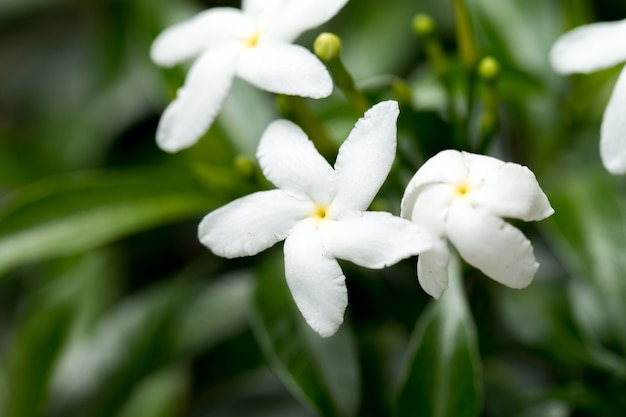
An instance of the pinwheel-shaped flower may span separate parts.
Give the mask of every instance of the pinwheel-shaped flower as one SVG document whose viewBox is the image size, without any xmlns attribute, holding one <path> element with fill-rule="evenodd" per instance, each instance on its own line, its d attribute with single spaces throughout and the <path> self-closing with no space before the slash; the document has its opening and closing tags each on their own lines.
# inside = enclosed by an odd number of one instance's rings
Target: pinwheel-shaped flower
<svg viewBox="0 0 626 417">
<path fill-rule="evenodd" d="M 556 71 L 563 74 L 578 73 L 588 73 L 610 67 L 626 61 L 626 20 L 611 22 L 604 22 L 587 25 L 576 28 L 560 37 L 551 49 L 550 56 L 551 64 Z M 608 171 L 614 174 L 626 174 L 626 116 L 626 66 L 621 72 L 604 113 L 600 133 L 600 153 L 603 164 Z"/>
<path fill-rule="evenodd" d="M 157 130 L 157 143 L 164 151 L 175 152 L 193 145 L 209 128 L 220 108 L 235 75 L 262 89 L 276 93 L 317 98 L 327 97 L 332 91 L 332 80 L 324 65 L 308 50 L 292 43 L 299 34 L 325 22 L 336 14 L 348 0 L 243 0 L 241 10 L 225 7 L 211 9 L 167 29 L 157 37 L 152 46 L 151 54 L 153 61 L 163 66 L 170 66 L 198 56 L 190 69 L 183 87 L 179 90 L 176 98 L 165 110 Z"/>
<path fill-rule="evenodd" d="M 208 214 L 199 225 L 199 240 L 217 255 L 229 258 L 254 255 L 285 239 L 284 254 L 286 280 L 296 304 L 311 327 L 324 337 L 334 334 L 342 322 L 345 309 L 348 301 L 344 275 L 336 259 L 343 259 L 368 268 L 381 268 L 430 248 L 430 237 L 408 221 L 385 212 L 365 211 L 387 176 L 395 156 L 397 103 L 390 101 L 373 106 L 356 125 L 339 150 L 334 170 L 317 151 L 300 128 L 288 121 L 278 120 L 269 125 L 260 141 L 257 156 L 264 174 L 279 189 L 257 192 L 236 200 Z"/>
<path fill-rule="evenodd" d="M 420 284 L 428 294 L 438 299 L 448 286 L 447 266 L 449 257 L 448 239 L 463 258 L 491 278 L 512 288 L 523 288 L 531 282 L 538 267 L 530 241 L 517 229 L 502 218 L 515 218 L 527 221 L 541 220 L 551 215 L 553 210 L 531 171 L 526 167 L 512 163 L 506 163 L 491 157 L 452 150 L 445 150 L 429 159 L 417 172 L 408 185 L 402 200 L 401 215 L 433 234 L 434 248 L 419 255 L 417 271 Z"/>
</svg>

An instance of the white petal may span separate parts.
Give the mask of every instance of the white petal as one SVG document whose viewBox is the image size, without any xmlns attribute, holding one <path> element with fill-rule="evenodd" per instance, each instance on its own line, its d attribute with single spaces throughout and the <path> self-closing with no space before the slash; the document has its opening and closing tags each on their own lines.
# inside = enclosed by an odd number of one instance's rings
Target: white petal
<svg viewBox="0 0 626 417">
<path fill-rule="evenodd" d="M 415 174 L 407 186 L 404 193 L 401 204 L 401 211 L 403 218 L 411 215 L 415 202 L 421 191 L 422 187 L 432 184 L 447 184 L 452 185 L 464 183 L 468 175 L 468 170 L 465 159 L 460 151 L 452 150 L 444 150 L 432 157 L 423 164 Z"/>
<path fill-rule="evenodd" d="M 456 194 L 454 188 L 447 184 L 435 183 L 426 185 L 420 188 L 420 192 L 414 196 L 414 202 L 413 206 L 409 207 L 411 211 L 401 213 L 402 217 L 407 218 L 411 221 L 437 238 L 446 238 L 446 226 L 445 226 L 449 208 Z"/>
<path fill-rule="evenodd" d="M 364 211 L 368 207 L 385 180 L 389 172 L 395 156 L 396 146 L 396 121 L 399 113 L 398 104 L 394 101 L 386 101 L 378 104 L 369 109 L 362 118 L 358 120 L 348 137 L 340 147 L 335 165 L 335 172 L 337 188 L 337 195 L 329 211 L 330 217 L 337 217 L 345 211 L 354 210 Z"/>
<path fill-rule="evenodd" d="M 286 120 L 276 120 L 269 125 L 262 136 L 257 151 L 257 157 L 266 178 L 279 188 L 290 192 L 303 198 L 307 197 L 320 204 L 329 204 L 333 194 L 333 181 L 334 171 L 328 163 L 317 151 L 312 143 L 298 126 Z"/>
<path fill-rule="evenodd" d="M 447 266 L 449 258 L 449 252 L 447 244 L 446 223 L 449 208 L 456 192 L 452 186 L 444 183 L 430 183 L 419 188 L 413 197 L 413 205 L 405 208 L 411 212 L 403 212 L 401 216 L 406 217 L 430 234 L 433 248 L 420 254 L 417 265 L 417 274 L 421 286 L 428 294 L 438 299 L 448 286 L 448 277 Z"/>
<path fill-rule="evenodd" d="M 355 212 L 347 213 L 335 221 L 322 221 L 319 226 L 325 245 L 335 258 L 347 260 L 363 267 L 380 269 L 396 263 L 401 260 L 425 251 L 432 247 L 431 238 L 417 226 L 408 221 L 385 212 Z"/>
<path fill-rule="evenodd" d="M 169 67 L 200 54 L 204 50 L 210 47 L 217 46 L 223 42 L 240 40 L 242 36 L 252 31 L 252 20 L 238 9 L 230 8 L 214 8 L 198 14 L 192 18 L 174 25 L 164 30 L 154 41 L 151 48 L 151 57 L 154 62 L 162 66 Z"/>
<path fill-rule="evenodd" d="M 237 75 L 259 88 L 274 93 L 316 98 L 322 98 L 330 95 L 333 87 L 332 79 L 326 68 L 315 55 L 301 46 L 288 44 L 259 42 L 259 46 L 248 48 L 242 51 L 237 69 Z"/>
<path fill-rule="evenodd" d="M 604 165 L 608 171 L 614 174 L 626 174 L 626 71 L 626 67 L 623 68 L 615 86 L 604 114 L 601 129 L 600 153 Z"/>
<path fill-rule="evenodd" d="M 208 214 L 199 225 L 198 234 L 199 240 L 216 254 L 223 257 L 231 258 L 254 255 L 270 247 L 276 243 L 286 238 L 296 224 L 307 216 L 313 208 L 311 203 L 297 200 L 280 190 L 271 190 L 254 193 L 238 199 Z"/>
<path fill-rule="evenodd" d="M 167 107 L 162 116 L 157 129 L 156 140 L 160 148 L 168 152 L 175 152 L 193 145 L 208 129 L 215 118 L 232 83 L 236 51 L 231 49 L 205 52 L 192 66 L 186 78 L 185 85 L 178 90 L 176 99 Z"/>
<path fill-rule="evenodd" d="M 533 173 L 526 167 L 518 164 L 505 162 L 492 157 L 463 152 L 469 171 L 468 181 L 469 185 L 468 196 L 473 205 L 484 207 L 499 217 L 517 218 L 527 221 L 541 220 L 555 213 L 546 196 L 540 187 Z"/>
<path fill-rule="evenodd" d="M 539 265 L 534 257 L 532 245 L 519 230 L 500 218 L 480 208 L 473 208 L 464 202 L 454 202 L 450 208 L 447 221 L 448 237 L 457 249 L 460 255 L 470 264 L 474 266 L 491 278 L 507 286 L 514 288 L 523 288 L 530 284 Z"/>
<path fill-rule="evenodd" d="M 582 26 L 574 29 L 561 36 L 553 46 L 550 53 L 551 64 L 556 71 L 563 74 L 574 73 L 587 73 L 610 67 L 620 63 L 626 61 L 626 49 L 624 45 L 626 38 L 626 20 L 596 23 Z"/>
<path fill-rule="evenodd" d="M 436 299 L 438 299 L 448 287 L 448 273 L 449 251 L 446 239 L 434 239 L 435 244 L 432 249 L 419 255 L 417 266 L 417 273 L 419 282 L 424 291 Z"/>
<path fill-rule="evenodd" d="M 298 35 L 306 30 L 319 26 L 330 19 L 346 4 L 348 0 L 244 0 L 242 7 L 245 13 L 253 17 L 262 30 L 274 39 L 289 42 L 295 40 Z"/>
<path fill-rule="evenodd" d="M 298 224 L 284 243 L 285 271 L 287 282 L 295 302 L 308 324 L 323 337 L 333 336 L 343 321 L 344 311 L 348 304 L 347 291 L 345 284 L 345 277 L 337 261 L 329 254 L 324 249 L 314 220 L 307 220 Z"/>
</svg>

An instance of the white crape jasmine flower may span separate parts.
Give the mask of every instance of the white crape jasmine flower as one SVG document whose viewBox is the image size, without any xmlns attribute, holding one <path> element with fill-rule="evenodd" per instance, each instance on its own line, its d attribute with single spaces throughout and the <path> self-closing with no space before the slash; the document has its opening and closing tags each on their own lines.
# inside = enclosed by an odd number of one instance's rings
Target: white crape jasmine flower
<svg viewBox="0 0 626 417">
<path fill-rule="evenodd" d="M 541 220 L 551 215 L 553 210 L 531 171 L 527 167 L 512 163 L 506 163 L 492 157 L 453 150 L 444 150 L 428 160 L 416 173 L 406 188 L 401 205 L 401 216 L 407 218 L 430 233 L 434 240 L 434 248 L 419 255 L 417 269 L 418 279 L 424 290 L 436 299 L 448 288 L 447 268 L 449 256 L 448 240 L 455 246 L 461 257 L 489 277 L 511 288 L 524 288 L 531 282 L 539 265 L 534 256 L 531 242 L 517 229 L 502 218 L 513 218 L 528 221 Z"/>
<path fill-rule="evenodd" d="M 395 156 L 396 144 L 396 121 L 399 111 L 396 101 L 387 101 L 374 106 L 357 123 L 339 150 L 334 169 L 317 151 L 312 143 L 298 126 L 286 120 L 273 121 L 263 134 L 256 154 L 264 174 L 278 189 L 257 192 L 234 201 L 208 214 L 199 225 L 199 240 L 217 255 L 230 258 L 254 255 L 283 240 L 286 280 L 295 302 L 309 325 L 323 337 L 332 336 L 343 321 L 344 312 L 348 301 L 344 275 L 336 259 L 343 259 L 368 268 L 383 268 L 432 247 L 429 236 L 417 226 L 408 221 L 385 212 L 366 211 L 388 174 Z"/>
<path fill-rule="evenodd" d="M 332 80 L 324 65 L 308 50 L 292 43 L 302 32 L 320 25 L 330 19 L 346 4 L 348 0 L 243 0 L 241 9 L 221 7 L 210 9 L 165 30 L 154 41 L 151 51 L 152 60 L 160 65 L 169 67 L 197 56 L 190 69 L 183 87 L 179 90 L 176 98 L 165 110 L 157 130 L 157 143 L 164 151 L 175 152 L 193 145 L 207 131 L 217 114 L 231 86 L 233 77 L 237 76 L 261 89 L 275 93 L 316 98 L 327 97 L 332 91 Z"/>
<path fill-rule="evenodd" d="M 582 26 L 574 29 L 560 37 L 553 46 L 550 53 L 550 60 L 554 69 L 561 74 L 582 73 L 588 73 L 611 67 L 626 62 L 626 20 L 596 23 Z M 626 66 L 621 72 L 604 113 L 601 128 L 600 153 L 603 164 L 608 171 L 614 174 L 626 174 L 626 119 L 623 115 L 626 111 Z"/>
</svg>

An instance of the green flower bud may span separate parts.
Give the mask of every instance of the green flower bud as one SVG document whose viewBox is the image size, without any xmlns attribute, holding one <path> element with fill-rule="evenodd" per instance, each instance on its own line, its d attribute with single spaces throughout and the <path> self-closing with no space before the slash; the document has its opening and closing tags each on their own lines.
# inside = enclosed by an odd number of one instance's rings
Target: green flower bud
<svg viewBox="0 0 626 417">
<path fill-rule="evenodd" d="M 500 70 L 500 66 L 497 60 L 492 57 L 488 56 L 483 58 L 480 62 L 478 66 L 478 75 L 482 78 L 486 80 L 493 80 L 499 76 Z"/>
<path fill-rule="evenodd" d="M 336 34 L 325 32 L 320 34 L 317 38 L 314 43 L 314 51 L 317 56 L 324 62 L 328 62 L 332 61 L 338 57 L 341 50 L 342 43 L 340 39 Z"/>
<path fill-rule="evenodd" d="M 253 177 L 256 169 L 255 164 L 250 158 L 244 155 L 237 155 L 234 160 L 234 167 L 236 172 L 244 178 L 249 179 Z"/>
<path fill-rule="evenodd" d="M 434 33 L 436 26 L 434 21 L 430 15 L 424 14 L 417 14 L 413 19 L 413 29 L 416 34 L 421 37 L 428 36 Z"/>
</svg>

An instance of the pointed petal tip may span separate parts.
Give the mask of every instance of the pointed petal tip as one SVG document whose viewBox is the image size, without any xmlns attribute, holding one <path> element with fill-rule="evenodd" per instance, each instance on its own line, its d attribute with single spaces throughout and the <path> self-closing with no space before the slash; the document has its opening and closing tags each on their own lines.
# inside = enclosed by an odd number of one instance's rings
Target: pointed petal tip
<svg viewBox="0 0 626 417">
<path fill-rule="evenodd" d="M 439 300 L 447 288 L 446 289 L 442 289 L 437 291 L 432 291 L 430 292 L 426 291 L 427 293 L 428 294 L 436 300 Z"/>
<path fill-rule="evenodd" d="M 373 105 L 371 108 L 366 111 L 365 116 L 366 117 L 372 113 L 382 112 L 389 113 L 393 117 L 394 113 L 396 118 L 400 113 L 398 102 L 394 100 L 386 100 Z"/>
<path fill-rule="evenodd" d="M 343 317 L 342 320 L 338 322 L 331 323 L 327 323 L 324 325 L 307 321 L 307 323 L 317 334 L 323 338 L 329 338 L 335 335 L 338 330 L 343 323 Z"/>
</svg>

